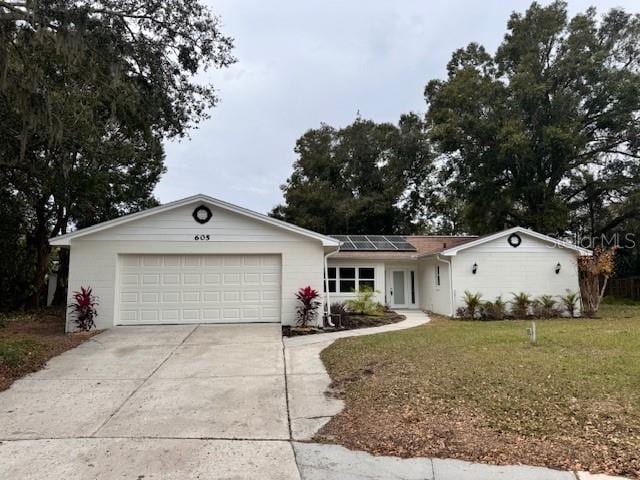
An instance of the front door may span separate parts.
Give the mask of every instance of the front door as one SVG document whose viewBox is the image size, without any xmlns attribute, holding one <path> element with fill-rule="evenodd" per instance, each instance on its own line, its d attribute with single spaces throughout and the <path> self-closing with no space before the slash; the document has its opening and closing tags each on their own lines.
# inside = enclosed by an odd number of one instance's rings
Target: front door
<svg viewBox="0 0 640 480">
<path fill-rule="evenodd" d="M 406 283 L 406 270 L 392 270 L 391 274 L 392 276 L 390 294 L 392 308 L 402 308 L 407 306 Z"/>
</svg>

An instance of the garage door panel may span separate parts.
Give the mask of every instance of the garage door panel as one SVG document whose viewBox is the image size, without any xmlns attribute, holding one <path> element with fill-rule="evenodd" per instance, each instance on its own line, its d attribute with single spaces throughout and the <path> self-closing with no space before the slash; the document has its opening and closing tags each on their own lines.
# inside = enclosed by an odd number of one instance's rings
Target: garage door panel
<svg viewBox="0 0 640 480">
<path fill-rule="evenodd" d="M 162 292 L 162 303 L 165 304 L 171 304 L 178 303 L 180 300 L 180 292 L 176 291 L 171 291 L 169 292 Z"/>
<path fill-rule="evenodd" d="M 159 274 L 143 274 L 141 278 L 142 282 L 141 280 L 142 285 L 155 286 L 161 285 L 160 284 L 160 279 L 161 275 Z"/>
<path fill-rule="evenodd" d="M 212 256 L 205 256 L 204 259 L 205 266 L 210 267 L 221 267 L 222 265 L 222 257 L 220 256 L 216 256 L 210 255 Z"/>
<path fill-rule="evenodd" d="M 170 286 L 175 285 L 179 285 L 180 283 L 180 274 L 176 273 L 174 274 L 163 274 L 162 277 L 162 284 Z"/>
<path fill-rule="evenodd" d="M 220 285 L 221 281 L 221 275 L 217 273 L 213 274 L 207 273 L 204 274 L 203 283 L 205 285 Z"/>
<path fill-rule="evenodd" d="M 184 267 L 199 267 L 201 263 L 201 257 L 199 256 L 192 255 L 182 256 L 183 261 L 182 262 Z"/>
<path fill-rule="evenodd" d="M 208 303 L 219 303 L 220 301 L 220 292 L 218 291 L 204 291 L 203 294 L 203 302 Z"/>
<path fill-rule="evenodd" d="M 200 292 L 198 291 L 183 291 L 182 294 L 182 302 L 185 304 L 194 303 L 198 303 L 201 301 Z"/>
<path fill-rule="evenodd" d="M 181 257 L 177 256 L 164 256 L 163 259 L 163 263 L 164 267 L 171 269 L 181 267 L 182 263 Z"/>
<path fill-rule="evenodd" d="M 142 258 L 142 266 L 145 267 L 156 267 L 163 266 L 163 257 L 158 255 L 147 255 L 143 257 Z"/>
<path fill-rule="evenodd" d="M 223 285 L 240 285 L 241 283 L 241 273 L 224 273 L 223 276 Z"/>
<path fill-rule="evenodd" d="M 172 323 L 180 320 L 180 311 L 176 309 L 171 310 L 169 309 L 164 309 L 161 311 L 162 319 L 163 321 Z"/>
<path fill-rule="evenodd" d="M 119 324 L 195 323 L 238 322 L 280 322 L 280 279 L 281 275 L 280 257 L 276 255 L 122 255 L 120 259 L 119 292 Z"/>
<path fill-rule="evenodd" d="M 196 285 L 201 285 L 202 283 L 201 275 L 198 273 L 187 273 L 183 274 L 183 285 L 187 285 L 191 286 Z"/>
</svg>

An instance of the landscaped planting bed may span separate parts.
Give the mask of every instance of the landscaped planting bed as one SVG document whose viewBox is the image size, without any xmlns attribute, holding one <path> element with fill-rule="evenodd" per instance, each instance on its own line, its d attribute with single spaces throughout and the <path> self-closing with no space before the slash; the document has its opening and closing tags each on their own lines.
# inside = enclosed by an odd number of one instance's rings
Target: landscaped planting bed
<svg viewBox="0 0 640 480">
<path fill-rule="evenodd" d="M 322 353 L 338 395 L 345 399 L 346 407 L 316 436 L 319 441 L 334 442 L 373 453 L 406 457 L 422 456 L 455 458 L 488 463 L 541 465 L 563 469 L 578 469 L 640 477 L 640 306 L 604 305 L 597 318 L 537 320 L 538 344 L 532 346 L 527 335 L 528 321 L 464 322 L 435 318 L 431 324 L 404 331 L 339 340 Z"/>
<path fill-rule="evenodd" d="M 323 328 L 311 327 L 283 327 L 283 333 L 286 336 L 295 336 L 324 333 L 345 330 L 374 327 L 400 322 L 407 317 L 390 310 L 387 310 L 379 314 L 374 315 L 356 314 L 351 313 L 344 316 L 342 322 L 342 327 L 327 327 Z"/>
<path fill-rule="evenodd" d="M 65 323 L 63 310 L 57 309 L 48 309 L 35 312 L 11 314 L 0 314 L 0 391 L 6 389 L 17 379 L 29 373 L 39 370 L 50 358 L 76 346 L 92 336 L 96 332 L 64 334 Z"/>
</svg>

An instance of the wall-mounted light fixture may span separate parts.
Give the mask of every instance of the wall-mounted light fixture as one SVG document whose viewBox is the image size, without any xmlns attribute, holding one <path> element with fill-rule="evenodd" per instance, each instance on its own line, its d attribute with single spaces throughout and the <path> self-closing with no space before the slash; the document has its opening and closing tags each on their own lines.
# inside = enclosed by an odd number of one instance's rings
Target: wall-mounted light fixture
<svg viewBox="0 0 640 480">
<path fill-rule="evenodd" d="M 559 274 L 559 273 L 561 269 L 561 263 L 560 265 L 559 261 L 555 267 L 555 273 L 558 274 Z"/>
<path fill-rule="evenodd" d="M 475 275 L 477 273 L 478 267 L 477 263 L 474 263 L 472 267 L 472 273 Z"/>
</svg>

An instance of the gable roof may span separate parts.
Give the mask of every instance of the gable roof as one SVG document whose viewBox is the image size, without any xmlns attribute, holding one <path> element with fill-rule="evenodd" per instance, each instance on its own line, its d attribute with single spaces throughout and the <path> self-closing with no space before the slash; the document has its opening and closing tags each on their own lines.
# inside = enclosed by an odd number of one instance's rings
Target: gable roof
<svg viewBox="0 0 640 480">
<path fill-rule="evenodd" d="M 479 237 L 471 241 L 449 248 L 445 249 L 438 253 L 445 256 L 455 256 L 460 251 L 480 245 L 494 240 L 508 236 L 515 233 L 519 233 L 525 235 L 544 241 L 562 248 L 570 249 L 581 255 L 590 255 L 593 253 L 586 248 L 580 247 L 572 243 L 557 239 L 547 235 L 542 234 L 526 228 L 517 226 L 503 231 L 492 234 Z M 431 254 L 424 254 L 420 256 L 427 256 Z"/>
<path fill-rule="evenodd" d="M 335 239 L 259 213 L 203 194 L 199 194 L 171 202 L 139 212 L 126 215 L 85 228 L 52 238 L 49 243 L 54 246 L 63 246 L 70 245 L 71 240 L 121 225 L 126 223 L 171 210 L 180 207 L 196 203 L 205 202 L 219 208 L 295 233 L 320 241 L 323 246 L 339 246 L 340 242 Z"/>
</svg>

